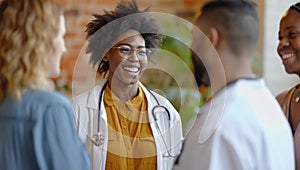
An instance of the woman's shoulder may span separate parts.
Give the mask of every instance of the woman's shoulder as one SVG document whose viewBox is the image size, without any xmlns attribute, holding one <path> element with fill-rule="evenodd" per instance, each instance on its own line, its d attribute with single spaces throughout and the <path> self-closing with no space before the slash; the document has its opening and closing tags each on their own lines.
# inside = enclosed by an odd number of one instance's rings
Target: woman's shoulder
<svg viewBox="0 0 300 170">
<path fill-rule="evenodd" d="M 276 95 L 276 99 L 279 100 L 284 100 L 285 98 L 289 98 L 297 88 L 300 84 L 299 84 L 295 86 L 294 86 L 289 89 L 283 91 Z"/>
<path fill-rule="evenodd" d="M 95 85 L 97 86 L 95 86 L 91 89 L 82 93 L 81 93 L 78 95 L 72 98 L 72 102 L 75 103 L 83 103 L 87 102 L 88 98 L 92 98 L 91 97 L 94 99 L 95 97 L 95 99 L 99 97 L 98 96 L 103 87 L 104 86 Z"/>
<path fill-rule="evenodd" d="M 294 91 L 298 88 L 299 84 L 295 86 L 278 94 L 276 97 L 276 99 L 280 105 L 283 109 L 283 111 L 287 114 L 289 112 L 290 102 L 293 95 Z"/>
<path fill-rule="evenodd" d="M 64 111 L 69 112 L 73 111 L 72 110 L 72 106 L 69 99 L 67 97 L 60 93 L 55 91 L 41 90 L 27 90 L 22 94 L 20 99 L 17 99 L 10 94 L 6 96 L 4 101 L 1 104 L 1 108 L 3 112 L 3 114 L 7 114 L 7 116 L 13 117 L 17 117 L 23 120 L 35 120 L 44 116 L 48 112 L 55 112 L 59 113 Z"/>
<path fill-rule="evenodd" d="M 27 92 L 22 95 L 22 100 L 24 100 L 32 102 L 37 102 L 41 104 L 50 105 L 68 105 L 70 104 L 70 100 L 64 95 L 61 93 L 56 91 L 46 90 L 33 90 Z"/>
</svg>

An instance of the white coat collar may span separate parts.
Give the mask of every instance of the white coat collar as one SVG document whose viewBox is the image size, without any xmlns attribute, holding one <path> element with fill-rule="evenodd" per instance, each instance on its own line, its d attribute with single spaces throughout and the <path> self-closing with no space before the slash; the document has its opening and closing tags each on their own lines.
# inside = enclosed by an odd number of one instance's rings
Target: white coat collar
<svg viewBox="0 0 300 170">
<path fill-rule="evenodd" d="M 107 81 L 107 78 L 103 78 L 105 79 L 100 80 L 98 84 L 92 89 L 88 95 L 87 102 L 87 107 L 91 109 L 98 109 L 99 105 L 98 104 L 99 100 L 100 92 L 102 89 L 104 85 Z M 139 82 L 139 84 L 144 92 L 146 96 L 148 103 L 148 112 L 150 108 L 153 108 L 153 102 L 150 102 L 151 98 L 151 95 L 143 84 Z M 101 102 L 103 102 L 102 100 Z"/>
<path fill-rule="evenodd" d="M 157 104 L 154 98 L 150 93 L 148 89 L 141 83 L 138 84 L 141 86 L 141 87 L 145 95 L 146 96 L 148 109 L 146 110 L 148 110 L 148 114 L 149 122 L 154 122 L 155 120 L 152 114 L 152 111 L 153 107 Z M 153 91 L 152 94 L 154 95 L 156 94 L 153 94 Z"/>
<path fill-rule="evenodd" d="M 94 109 L 98 109 L 99 105 L 98 106 L 100 92 L 102 89 L 104 85 L 107 81 L 107 78 L 103 78 L 105 79 L 100 80 L 100 82 L 92 89 L 88 95 L 87 102 L 87 108 Z"/>
</svg>

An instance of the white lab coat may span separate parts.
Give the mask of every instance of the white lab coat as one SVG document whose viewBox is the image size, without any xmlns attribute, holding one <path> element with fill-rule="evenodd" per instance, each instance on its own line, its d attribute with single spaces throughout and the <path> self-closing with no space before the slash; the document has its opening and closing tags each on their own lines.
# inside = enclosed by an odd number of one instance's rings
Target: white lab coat
<svg viewBox="0 0 300 170">
<path fill-rule="evenodd" d="M 101 102 L 100 121 L 100 133 L 103 137 L 103 144 L 99 146 L 94 145 L 91 139 L 94 134 L 97 133 L 98 119 L 98 105 L 100 93 L 106 80 L 102 80 L 100 84 L 95 87 L 90 91 L 82 94 L 76 97 L 72 100 L 75 113 L 76 121 L 80 138 L 83 140 L 90 155 L 92 162 L 93 170 L 103 170 L 105 169 L 108 140 L 108 132 L 106 111 L 104 106 L 103 97 Z M 158 130 L 154 119 L 151 112 L 153 107 L 157 105 L 157 103 L 153 96 L 149 93 L 147 89 L 140 83 L 141 86 L 146 96 L 148 103 L 148 116 L 155 141 L 156 146 L 157 150 L 157 168 L 160 170 L 167 170 L 172 168 L 174 160 L 174 158 L 170 157 L 164 157 L 163 155 L 167 153 L 167 147 L 170 148 L 170 152 L 173 154 L 178 154 L 180 153 L 183 136 L 182 135 L 182 126 L 180 117 L 178 113 L 168 100 L 152 91 L 155 96 L 161 105 L 165 106 L 169 110 L 171 119 L 170 121 L 165 111 L 159 111 L 155 114 L 157 117 L 157 123 L 161 129 L 167 146 L 164 143 Z"/>
<path fill-rule="evenodd" d="M 178 165 L 174 166 L 174 169 L 221 170 L 295 170 L 293 140 L 292 134 L 288 123 L 278 104 L 272 95 L 266 87 L 264 81 L 260 79 L 241 79 L 218 92 L 211 102 L 206 105 L 201 109 L 191 130 L 186 137 Z"/>
</svg>

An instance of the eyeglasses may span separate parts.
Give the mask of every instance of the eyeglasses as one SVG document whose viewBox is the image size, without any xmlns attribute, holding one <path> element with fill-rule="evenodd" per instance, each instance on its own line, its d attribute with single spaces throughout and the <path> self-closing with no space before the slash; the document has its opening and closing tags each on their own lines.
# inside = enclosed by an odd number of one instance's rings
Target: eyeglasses
<svg viewBox="0 0 300 170">
<path fill-rule="evenodd" d="M 151 51 L 144 47 L 134 48 L 128 45 L 123 45 L 116 47 L 112 47 L 112 49 L 116 49 L 118 50 L 121 57 L 125 59 L 131 58 L 130 57 L 130 56 L 135 50 L 137 58 L 140 60 L 146 60 L 148 59 L 148 55 L 149 55 Z"/>
</svg>

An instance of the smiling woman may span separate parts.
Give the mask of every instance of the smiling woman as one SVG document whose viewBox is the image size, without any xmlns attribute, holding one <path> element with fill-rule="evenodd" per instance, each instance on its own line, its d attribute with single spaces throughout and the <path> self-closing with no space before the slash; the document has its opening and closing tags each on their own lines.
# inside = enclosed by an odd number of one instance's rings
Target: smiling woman
<svg viewBox="0 0 300 170">
<path fill-rule="evenodd" d="M 282 60 L 284 66 L 287 73 L 292 74 L 296 74 L 300 77 L 300 11 L 298 10 L 300 7 L 300 3 L 295 4 L 297 5 L 292 5 L 289 10 L 285 13 L 281 19 L 279 32 L 278 36 L 279 40 L 277 51 Z M 290 121 L 293 132 L 295 132 L 298 126 L 300 119 L 300 115 L 298 115 L 300 107 L 297 107 L 298 100 L 296 100 L 299 89 L 299 85 L 296 86 L 287 91 L 284 92 L 278 95 L 277 98 L 283 108 L 288 119 Z"/>
<path fill-rule="evenodd" d="M 162 32 L 160 27 L 147 10 L 141 11 L 138 7 L 136 1 L 127 2 L 122 0 L 116 7 L 114 11 L 106 11 L 101 15 L 96 13 L 94 20 L 88 24 L 86 29 L 88 40 L 87 53 L 91 54 L 90 61 L 97 70 L 97 75 L 104 78 L 93 89 L 74 98 L 73 103 L 77 120 L 78 132 L 90 152 L 94 170 L 107 169 L 146 169 L 150 170 L 155 169 L 167 170 L 172 168 L 173 163 L 175 156 L 181 151 L 182 132 L 182 128 L 180 116 L 176 110 L 167 99 L 152 91 L 147 89 L 140 81 L 148 63 L 148 58 L 155 54 L 161 43 L 162 37 Z"/>
<path fill-rule="evenodd" d="M 114 86 L 113 90 L 115 94 L 120 94 L 120 98 L 125 102 L 136 96 L 136 90 L 128 94 L 122 94 L 122 92 L 125 92 L 129 85 L 137 87 L 139 81 L 146 68 L 147 64 L 147 57 L 145 45 L 145 41 L 138 31 L 132 30 L 127 31 L 119 36 L 126 39 L 121 40 L 110 50 L 108 52 L 103 58 L 103 60 L 109 63 L 109 68 L 108 83 L 109 87 Z M 132 50 L 137 52 L 132 52 L 131 53 L 132 49 L 138 49 L 138 51 Z M 145 50 L 143 51 L 140 50 Z"/>
<path fill-rule="evenodd" d="M 291 6 L 287 12 L 281 18 L 278 37 L 279 41 L 277 49 L 277 52 L 282 60 L 283 66 L 284 64 L 285 69 L 288 74 L 296 74 L 300 77 L 300 3 Z M 300 84 L 299 84 L 281 93 L 276 97 L 278 101 L 283 109 L 292 129 L 294 136 L 295 147 L 296 157 L 296 168 L 299 170 L 300 168 L 300 130 L 299 126 L 300 120 L 300 102 L 299 104 L 300 96 Z"/>
<path fill-rule="evenodd" d="M 282 60 L 282 62 L 284 66 L 287 73 L 300 75 L 300 8 L 296 6 L 298 5 L 293 5 L 288 12 L 285 13 L 281 20 L 280 25 L 280 30 L 278 36 L 279 42 L 278 46 L 277 51 Z"/>
</svg>

